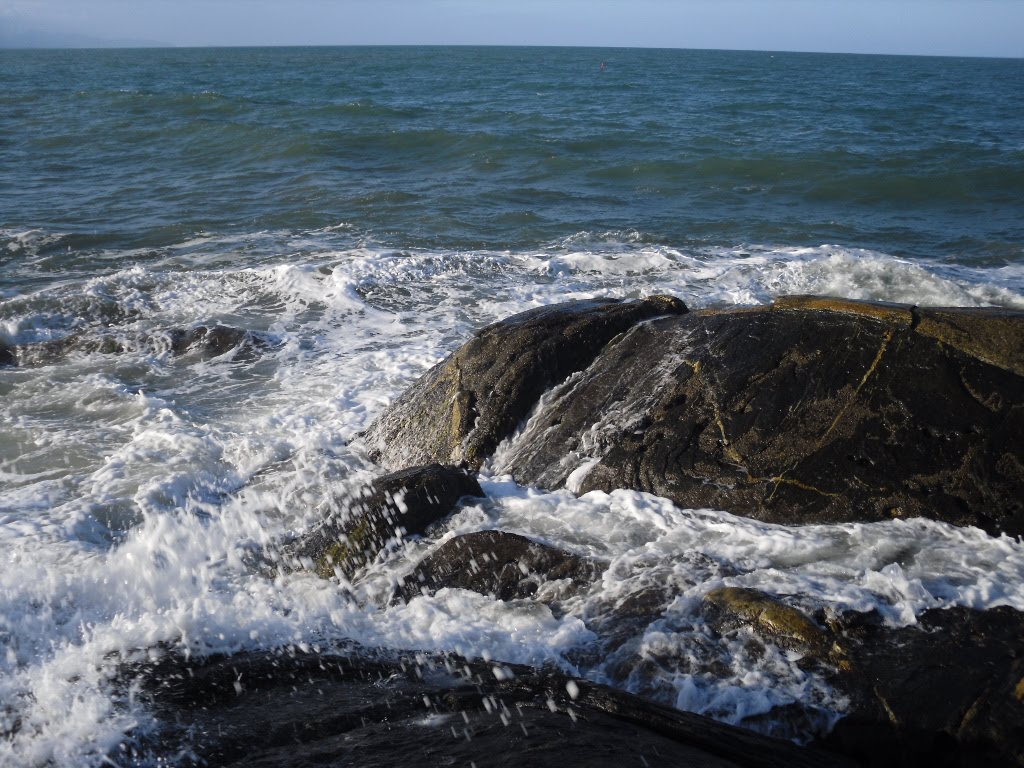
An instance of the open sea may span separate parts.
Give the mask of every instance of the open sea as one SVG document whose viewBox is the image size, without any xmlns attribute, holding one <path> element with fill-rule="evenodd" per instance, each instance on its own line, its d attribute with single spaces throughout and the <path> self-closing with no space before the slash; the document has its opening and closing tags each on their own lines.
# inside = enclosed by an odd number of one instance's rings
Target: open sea
<svg viewBox="0 0 1024 768">
<path fill-rule="evenodd" d="M 159 723 L 143 695 L 115 683 L 122 663 L 170 646 L 195 654 L 355 641 L 376 647 L 437 650 L 561 669 L 720 719 L 772 731 L 762 714 L 793 701 L 815 704 L 827 729 L 849 703 L 783 651 L 755 659 L 710 640 L 697 612 L 701 596 L 722 584 L 760 587 L 813 607 L 879 611 L 893 625 L 910 625 L 928 607 L 1024 605 L 1024 543 L 921 520 L 788 529 L 733 517 L 723 511 L 679 509 L 646 493 L 541 493 L 484 467 L 485 500 L 475 500 L 425 537 L 374 564 L 349 597 L 333 582 L 303 572 L 273 578 L 252 567 L 253 554 L 312 528 L 331 494 L 380 472 L 366 457 L 358 435 L 408 385 L 481 327 L 515 312 L 568 299 L 673 293 L 692 307 L 765 303 L 782 294 L 811 293 L 924 304 L 1024 308 L 1024 61 L 677 50 L 398 47 L 0 51 L 0 345 L 68 341 L 65 353 L 0 369 L 0 766 L 78 766 L 158 762 L 141 747 Z M 389 606 L 387 590 L 417 559 L 458 533 L 500 527 L 611 563 L 603 578 L 561 612 L 454 589 Z M 622 679 L 611 661 L 587 655 L 595 622 L 622 596 L 653 582 L 674 584 L 679 597 L 628 645 L 654 671 Z M 217 324 L 244 329 L 252 343 L 215 356 L 174 352 L 174 332 Z"/>
</svg>

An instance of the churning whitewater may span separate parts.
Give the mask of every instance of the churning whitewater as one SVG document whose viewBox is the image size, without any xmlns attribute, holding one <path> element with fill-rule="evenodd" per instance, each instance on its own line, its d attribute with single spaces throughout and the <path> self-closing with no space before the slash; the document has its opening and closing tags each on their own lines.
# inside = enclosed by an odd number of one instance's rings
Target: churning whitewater
<svg viewBox="0 0 1024 768">
<path fill-rule="evenodd" d="M 848 705 L 826 682 L 797 664 L 800 655 L 775 648 L 754 656 L 742 639 L 713 641 L 698 613 L 702 596 L 722 585 L 769 588 L 808 609 L 878 610 L 891 626 L 909 625 L 925 609 L 952 605 L 1024 608 L 1024 546 L 1016 540 L 921 520 L 793 528 L 769 525 L 711 510 L 678 509 L 664 499 L 632 491 L 574 495 L 520 487 L 501 473 L 501 451 L 481 476 L 487 499 L 469 500 L 444 524 L 379 556 L 365 577 L 346 587 L 309 573 L 269 574 L 259 568 L 260 558 L 317 523 L 334 491 L 359 485 L 377 471 L 364 454 L 359 433 L 408 385 L 482 326 L 528 308 L 570 299 L 674 293 L 693 307 L 765 303 L 783 294 L 810 293 L 943 305 L 1024 307 L 1024 277 L 1019 270 L 936 266 L 836 246 L 687 251 L 647 243 L 635 233 L 579 234 L 534 252 L 391 251 L 363 241 L 343 250 L 317 249 L 325 233 L 312 232 L 292 239 L 290 253 L 238 267 L 236 255 L 251 243 L 203 237 L 167 249 L 156 259 L 89 277 L 51 278 L 0 299 L 0 337 L 9 346 L 70 339 L 61 355 L 2 371 L 0 535 L 7 557 L 0 571 L 0 732 L 0 762 L 18 765 L 98 763 L 158 727 L 143 695 L 116 683 L 119 664 L 174 646 L 195 654 L 293 646 L 308 650 L 351 639 L 372 647 L 447 651 L 510 663 L 545 664 L 716 718 L 801 740 L 827 729 Z M 455 588 L 392 603 L 391 590 L 422 556 L 459 534 L 500 527 L 609 564 L 601 580 L 553 610 L 535 601 L 503 601 Z M 675 596 L 665 613 L 604 656 L 600 652 L 602 616 L 648 585 L 670 586 Z M 198 325 L 244 328 L 244 340 L 221 354 L 172 353 L 174 330 Z M 60 234 L 19 232 L 3 236 L 26 281 Z M 793 701 L 820 713 L 803 731 L 757 717 Z"/>
</svg>

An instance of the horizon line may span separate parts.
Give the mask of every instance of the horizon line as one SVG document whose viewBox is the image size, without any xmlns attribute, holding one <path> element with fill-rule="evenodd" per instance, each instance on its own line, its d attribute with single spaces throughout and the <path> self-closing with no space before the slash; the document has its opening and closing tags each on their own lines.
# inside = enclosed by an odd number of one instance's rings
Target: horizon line
<svg viewBox="0 0 1024 768">
<path fill-rule="evenodd" d="M 519 44 L 471 43 L 384 43 L 274 44 L 197 44 L 147 43 L 141 42 L 136 45 L 109 44 L 64 46 L 56 45 L 28 45 L 22 46 L 0 44 L 0 51 L 89 51 L 170 50 L 279 49 L 384 48 L 503 48 L 627 50 L 674 51 L 696 51 L 737 53 L 798 54 L 860 56 L 1005 60 L 1023 60 L 1024 55 L 1003 55 L 924 53 L 889 53 L 854 51 L 839 51 L 754 48 L 723 48 L 692 46 L 601 45 L 585 44 L 561 44 L 557 45 L 528 43 Z"/>
</svg>

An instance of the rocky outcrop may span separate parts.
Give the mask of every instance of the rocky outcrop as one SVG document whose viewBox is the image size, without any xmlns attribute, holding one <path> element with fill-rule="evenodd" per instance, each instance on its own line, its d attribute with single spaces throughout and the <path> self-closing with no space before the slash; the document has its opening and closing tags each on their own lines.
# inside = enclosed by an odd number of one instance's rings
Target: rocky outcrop
<svg viewBox="0 0 1024 768">
<path fill-rule="evenodd" d="M 850 662 L 837 673 L 837 684 L 851 696 L 851 711 L 821 744 L 850 756 L 869 768 L 892 768 L 916 765 L 955 766 L 1024 766 L 1024 614 L 1006 607 L 983 611 L 958 607 L 929 611 L 921 615 L 917 626 L 898 628 L 886 627 L 875 614 L 846 614 L 835 625 Z"/>
<path fill-rule="evenodd" d="M 642 700 L 619 691 L 552 672 L 421 653 L 399 656 L 352 647 L 336 651 L 239 654 L 230 658 L 190 661 L 174 655 L 130 674 L 142 688 L 167 726 L 140 746 L 144 754 L 159 760 L 184 755 L 200 765 L 293 768 L 334 765 L 431 767 L 441 765 L 538 766 L 595 765 L 705 766 L 709 768 L 822 768 L 853 765 L 833 754 L 798 746 Z"/>
<path fill-rule="evenodd" d="M 386 468 L 393 470 L 424 463 L 465 464 L 476 468 L 517 428 L 546 390 L 589 365 L 612 339 L 646 319 L 660 315 L 685 313 L 687 307 L 673 297 L 655 296 L 639 301 L 597 300 L 573 302 L 531 310 L 481 330 L 465 345 L 430 371 L 373 424 L 365 437 L 372 456 Z"/>
<path fill-rule="evenodd" d="M 247 330 L 228 326 L 217 325 L 188 328 L 173 328 L 166 331 L 147 334 L 140 339 L 131 339 L 112 333 L 97 334 L 83 331 L 58 339 L 0 348 L 0 365 L 32 366 L 53 364 L 74 353 L 85 354 L 118 354 L 141 349 L 157 354 L 169 353 L 174 356 L 193 354 L 202 360 L 208 360 L 224 355 L 233 350 L 246 351 L 264 349 L 269 343 L 265 337 Z"/>
<path fill-rule="evenodd" d="M 556 338 L 577 313 L 587 318 L 589 307 L 566 305 L 493 325 L 425 377 L 370 429 L 370 442 L 391 467 L 407 456 L 440 453 L 479 464 L 538 401 L 544 389 L 557 385 L 496 468 L 527 484 L 580 491 L 626 488 L 652 492 L 687 508 L 715 508 L 776 523 L 870 521 L 917 516 L 1013 534 L 1024 533 L 1024 315 L 1008 310 L 935 309 L 795 296 L 768 307 L 698 311 L 637 323 L 566 366 L 541 366 L 519 340 L 524 322 L 537 338 L 549 322 Z M 514 396 L 487 396 L 476 384 L 483 371 L 497 394 L 512 379 Z"/>
<path fill-rule="evenodd" d="M 491 326 L 427 375 L 373 425 L 367 436 L 372 451 L 391 468 L 418 456 L 435 456 L 511 474 L 523 484 L 582 492 L 628 488 L 655 493 L 685 508 L 716 508 L 766 521 L 789 524 L 877 521 L 918 516 L 1017 536 L 1024 529 L 1024 312 L 926 308 L 811 297 L 790 297 L 768 307 L 654 313 L 602 334 L 577 356 L 562 331 L 619 305 L 568 305 L 528 314 Z M 727 583 L 741 574 L 693 561 L 704 575 L 690 584 L 654 578 L 588 606 L 584 616 L 594 639 L 572 651 L 570 660 L 634 691 L 659 696 L 646 682 L 666 673 L 732 679 L 736 660 L 782 659 L 839 695 L 834 709 L 809 699 L 780 704 L 741 722 L 777 733 L 825 734 L 840 712 L 846 713 L 819 744 L 871 767 L 1024 765 L 1024 654 L 1021 650 L 1024 614 L 1008 608 L 980 611 L 959 607 L 923 612 L 915 626 L 892 627 L 875 614 L 842 613 L 822 605 L 808 612 L 806 599 L 731 586 L 715 588 L 676 626 L 668 607 L 697 582 Z M 577 590 L 591 578 L 585 568 L 524 538 L 486 531 L 452 539 L 415 568 L 403 589 L 406 597 L 447 586 L 472 589 L 504 599 L 545 599 L 546 586 L 559 580 Z M 651 646 L 639 641 L 650 630 L 690 632 L 685 653 L 670 642 Z"/>
<path fill-rule="evenodd" d="M 860 764 L 877 768 L 917 765 L 968 766 L 1024 765 L 1024 655 L 1020 639 L 1024 634 L 1024 614 L 1007 607 L 982 612 L 961 607 L 925 611 L 916 626 L 895 628 L 886 625 L 877 614 L 846 613 L 820 622 L 780 599 L 752 589 L 725 587 L 709 592 L 704 599 L 704 613 L 715 630 L 725 635 L 747 626 L 764 641 L 804 654 L 804 664 L 819 664 L 828 669 L 832 682 L 850 698 L 849 712 L 820 744 L 855 758 Z"/>
<path fill-rule="evenodd" d="M 312 570 L 322 577 L 329 578 L 339 573 L 351 577 L 384 548 L 389 540 L 399 539 L 403 536 L 423 533 L 428 526 L 449 515 L 463 496 L 483 497 L 484 493 L 473 476 L 458 467 L 435 465 L 417 467 L 382 476 L 348 496 L 333 500 L 333 510 L 324 523 L 307 535 L 283 548 L 279 555 L 282 565 L 293 569 L 304 568 Z"/>
<path fill-rule="evenodd" d="M 442 588 L 462 588 L 493 596 L 500 600 L 534 597 L 542 586 L 560 585 L 559 594 L 571 593 L 594 581 L 604 568 L 589 560 L 512 533 L 490 530 L 466 534 L 451 539 L 421 561 L 409 575 L 398 592 L 406 600 L 423 593 L 431 593 Z"/>
</svg>

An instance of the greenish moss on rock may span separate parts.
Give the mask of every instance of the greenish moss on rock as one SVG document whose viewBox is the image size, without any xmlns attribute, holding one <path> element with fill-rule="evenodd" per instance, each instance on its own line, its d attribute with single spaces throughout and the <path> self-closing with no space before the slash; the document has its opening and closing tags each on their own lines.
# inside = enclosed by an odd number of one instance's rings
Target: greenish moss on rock
<svg viewBox="0 0 1024 768">
<path fill-rule="evenodd" d="M 703 613 L 713 627 L 721 633 L 742 626 L 749 626 L 761 636 L 779 646 L 804 651 L 818 658 L 842 661 L 845 654 L 829 630 L 821 627 L 803 612 L 759 590 L 735 587 L 722 587 L 709 592 L 703 599 Z"/>
</svg>

